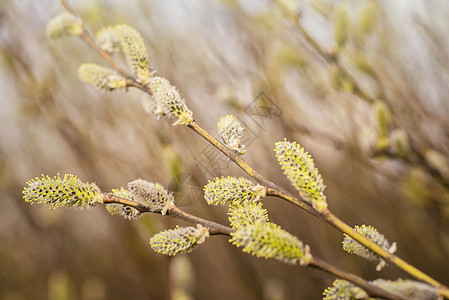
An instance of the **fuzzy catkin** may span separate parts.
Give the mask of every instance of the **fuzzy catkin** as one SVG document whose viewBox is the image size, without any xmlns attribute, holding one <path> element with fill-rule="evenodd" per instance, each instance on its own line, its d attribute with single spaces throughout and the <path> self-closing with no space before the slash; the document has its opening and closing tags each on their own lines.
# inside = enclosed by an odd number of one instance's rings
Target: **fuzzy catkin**
<svg viewBox="0 0 449 300">
<path fill-rule="evenodd" d="M 266 191 L 265 187 L 256 184 L 242 177 L 237 178 L 228 176 L 228 177 L 215 178 L 214 180 L 209 182 L 204 188 L 205 198 L 209 205 L 225 205 L 248 202 L 258 201 L 265 197 Z"/>
<path fill-rule="evenodd" d="M 99 89 L 106 91 L 111 91 L 115 89 L 122 88 L 126 88 L 127 84 L 126 79 L 119 75 L 113 70 L 96 64 L 90 63 L 83 63 L 78 69 L 78 75 L 81 80 Z"/>
<path fill-rule="evenodd" d="M 46 35 L 51 38 L 58 38 L 75 35 L 76 36 L 80 35 L 83 31 L 83 21 L 72 14 L 67 12 L 63 12 L 50 20 L 47 25 L 46 30 Z"/>
<path fill-rule="evenodd" d="M 321 211 L 327 208 L 326 198 L 324 194 L 325 185 L 324 184 L 322 178 L 311 157 L 302 147 L 294 142 L 292 143 L 285 140 L 275 144 L 275 153 L 281 167 L 284 171 L 284 173 L 298 191 L 303 198 L 310 202 L 317 211 Z"/>
<path fill-rule="evenodd" d="M 197 227 L 177 227 L 171 230 L 166 230 L 154 236 L 150 239 L 150 245 L 152 249 L 156 252 L 167 255 L 173 256 L 179 253 L 189 253 L 200 244 L 202 244 L 209 236 L 209 232 L 208 228 L 201 226 L 203 225 L 198 224 Z"/>
<path fill-rule="evenodd" d="M 232 237 L 230 242 L 235 245 L 243 248 L 242 251 L 249 253 L 257 257 L 268 258 L 273 258 L 280 261 L 292 264 L 306 265 L 311 261 L 310 249 L 294 236 L 280 228 L 279 226 L 273 223 L 268 222 L 266 223 L 257 223 L 240 228 L 231 234 Z"/>
<path fill-rule="evenodd" d="M 179 119 L 172 125 L 187 125 L 193 120 L 192 113 L 187 106 L 185 102 L 181 97 L 178 90 L 166 79 L 158 76 L 154 76 L 150 81 L 150 88 L 153 94 L 152 97 L 155 102 L 160 104 L 164 107 L 164 111 L 167 111 L 169 115 Z"/>
<path fill-rule="evenodd" d="M 160 184 L 156 183 L 151 183 L 142 179 L 138 179 L 128 183 L 128 190 L 130 195 L 133 200 L 142 204 L 148 208 L 150 212 L 159 213 L 165 215 L 170 208 L 174 207 L 174 199 L 173 194 L 164 189 Z"/>
<path fill-rule="evenodd" d="M 239 203 L 232 205 L 230 205 L 228 213 L 228 217 L 232 228 L 236 229 L 250 225 L 254 225 L 257 223 L 265 223 L 269 221 L 266 209 L 262 208 L 262 202 L 245 202 L 243 203 Z"/>
<path fill-rule="evenodd" d="M 125 218 L 126 219 L 135 219 L 141 215 L 141 213 L 136 208 L 129 206 L 117 203 L 106 204 L 106 210 L 112 215 L 119 215 Z M 127 199 L 131 199 L 131 197 L 128 190 L 127 190 L 122 187 L 119 189 L 112 189 L 111 193 L 119 197 Z"/>
<path fill-rule="evenodd" d="M 41 178 L 37 177 L 28 181 L 27 184 L 23 191 L 25 201 L 32 203 L 42 204 L 52 208 L 63 207 L 78 207 L 83 208 L 92 207 L 102 203 L 104 199 L 103 195 L 97 185 L 93 183 L 85 183 L 78 179 L 75 175 L 67 174 L 66 173 L 62 179 L 58 173 L 56 176 L 52 177 L 43 174 Z"/>
<path fill-rule="evenodd" d="M 127 60 L 129 66 L 136 77 L 137 81 L 144 83 L 148 83 L 151 78 L 152 73 L 151 68 L 151 64 L 148 52 L 144 40 L 140 34 L 136 29 L 131 26 L 127 25 L 116 25 L 115 30 L 119 38 L 122 48 Z"/>
</svg>

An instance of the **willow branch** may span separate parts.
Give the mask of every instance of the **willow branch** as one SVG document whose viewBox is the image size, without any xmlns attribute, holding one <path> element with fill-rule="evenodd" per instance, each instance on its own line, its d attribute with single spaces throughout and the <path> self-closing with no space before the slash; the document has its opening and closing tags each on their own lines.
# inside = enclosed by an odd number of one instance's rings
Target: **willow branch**
<svg viewBox="0 0 449 300">
<path fill-rule="evenodd" d="M 357 232 L 351 227 L 339 219 L 327 210 L 319 214 L 311 207 L 310 203 L 298 196 L 293 195 L 284 189 L 278 186 L 274 183 L 266 179 L 247 164 L 237 152 L 226 147 L 208 132 L 199 125 L 196 121 L 193 121 L 187 126 L 205 139 L 235 163 L 251 177 L 259 183 L 267 188 L 267 195 L 278 197 L 287 201 L 326 221 L 334 227 L 348 235 L 389 262 L 397 266 L 407 272 L 411 275 L 436 287 L 440 288 L 441 295 L 449 298 L 449 289 L 434 279 L 390 253 L 386 251 L 368 239 Z M 148 86 L 142 84 L 118 66 L 107 52 L 100 49 L 85 30 L 80 36 L 91 48 L 97 52 L 115 69 L 120 73 L 125 76 L 130 86 L 134 86 L 151 95 L 151 91 Z M 176 208 L 168 211 L 173 217 L 201 224 L 212 229 L 217 234 L 228 234 L 231 232 L 222 225 L 190 215 Z M 119 203 L 135 207 L 143 213 L 149 210 L 136 202 L 105 193 L 105 203 Z M 65 0 L 61 2 L 69 12 L 74 13 Z"/>
<path fill-rule="evenodd" d="M 169 209 L 166 214 L 168 216 L 186 221 L 195 224 L 200 224 L 208 228 L 211 235 L 230 235 L 230 233 L 234 231 L 232 228 L 192 215 L 185 212 L 181 210 L 175 206 Z M 124 198 L 116 196 L 112 194 L 108 193 L 103 193 L 104 197 L 104 203 L 109 204 L 113 203 L 120 204 L 135 208 L 141 213 L 145 213 L 151 211 L 148 207 L 138 202 Z"/>
<path fill-rule="evenodd" d="M 208 141 L 219 150 L 228 157 L 240 167 L 250 176 L 261 184 L 267 187 L 266 194 L 272 196 L 276 196 L 302 208 L 314 215 L 319 217 L 334 227 L 345 233 L 386 260 L 402 269 L 411 275 L 441 289 L 445 293 L 449 292 L 445 286 L 416 268 L 412 266 L 396 256 L 388 252 L 364 236 L 360 234 L 351 227 L 339 219 L 328 210 L 325 211 L 319 215 L 311 207 L 309 203 L 299 197 L 293 195 L 265 178 L 249 166 L 236 151 L 229 149 L 212 136 L 197 123 L 193 120 L 188 126 Z"/>
<path fill-rule="evenodd" d="M 311 214 L 316 215 L 316 213 L 307 201 L 298 197 L 293 196 L 289 192 L 278 186 L 274 183 L 268 180 L 256 171 L 250 166 L 246 162 L 237 151 L 229 149 L 214 137 L 207 131 L 203 128 L 194 120 L 187 126 L 190 128 L 201 136 L 205 139 L 217 149 L 225 155 L 232 161 L 237 165 L 244 171 L 252 178 L 262 185 L 273 191 L 272 195 L 279 197 L 293 204 L 302 208 Z"/>
<path fill-rule="evenodd" d="M 321 216 L 330 224 L 341 231 L 349 235 L 354 239 L 383 258 L 387 261 L 395 265 L 400 268 L 414 277 L 440 289 L 440 294 L 449 299 L 449 289 L 445 286 L 431 277 L 426 274 L 415 267 L 409 264 L 400 258 L 386 251 L 378 245 L 372 241 L 366 238 L 341 220 L 330 212 L 327 210 L 323 212 L 322 211 Z"/>
<path fill-rule="evenodd" d="M 354 275 L 338 268 L 318 258 L 313 257 L 311 261 L 307 266 L 313 268 L 319 269 L 340 278 L 346 279 L 360 287 L 373 296 L 379 296 L 393 300 L 402 299 L 381 289 Z M 200 224 L 208 228 L 211 235 L 225 235 L 230 236 L 235 230 L 231 228 L 187 213 L 176 207 L 173 207 L 167 211 L 166 215 L 175 218 L 189 222 L 193 224 Z M 113 203 L 120 204 L 132 207 L 143 213 L 149 212 L 149 208 L 138 202 L 124 198 L 108 193 L 104 193 L 104 203 L 109 204 Z"/>
<path fill-rule="evenodd" d="M 193 215 L 187 213 L 181 210 L 177 207 L 174 207 L 168 210 L 167 215 L 172 217 L 193 223 L 200 224 L 204 226 L 205 227 L 209 228 L 209 233 L 213 235 L 214 234 L 229 235 L 233 232 L 235 231 L 235 230 L 231 228 L 211 221 L 203 219 Z"/>
<path fill-rule="evenodd" d="M 133 86 L 151 95 L 151 91 L 146 85 L 136 81 L 136 79 L 131 74 L 126 71 L 115 62 L 109 53 L 103 50 L 97 45 L 84 26 L 83 25 L 83 30 L 79 37 L 85 42 L 96 52 L 108 63 L 127 80 L 127 86 Z M 76 15 L 73 9 L 70 5 L 66 0 L 61 0 L 61 2 L 66 11 L 74 15 Z"/>
</svg>

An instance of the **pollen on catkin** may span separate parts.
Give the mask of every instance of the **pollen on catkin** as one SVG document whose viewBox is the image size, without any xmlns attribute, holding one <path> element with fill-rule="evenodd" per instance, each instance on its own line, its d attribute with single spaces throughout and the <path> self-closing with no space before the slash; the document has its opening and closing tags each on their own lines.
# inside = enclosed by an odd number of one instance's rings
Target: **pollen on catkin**
<svg viewBox="0 0 449 300">
<path fill-rule="evenodd" d="M 205 187 L 204 185 L 205 199 L 209 205 L 225 205 L 258 201 L 265 197 L 266 193 L 266 188 L 241 177 L 237 178 L 228 176 L 228 177 L 215 178 L 214 180 L 209 182 Z"/>
<path fill-rule="evenodd" d="M 116 25 L 114 28 L 117 33 L 124 53 L 126 57 L 128 65 L 131 69 L 137 80 L 142 83 L 148 83 L 152 76 L 152 71 L 151 64 L 148 52 L 143 38 L 136 29 L 128 25 Z"/>
<path fill-rule="evenodd" d="M 324 297 L 323 300 L 347 300 L 364 299 L 368 299 L 368 294 L 362 289 L 350 282 L 346 280 L 340 279 L 336 279 L 331 287 L 326 288 L 323 293 Z"/>
<path fill-rule="evenodd" d="M 355 240 L 348 235 L 344 233 L 343 249 L 349 253 L 358 255 L 359 256 L 370 261 L 380 261 L 376 268 L 377 271 L 380 271 L 386 264 L 383 258 L 378 255 Z M 354 229 L 359 233 L 365 237 L 372 241 L 386 251 L 392 254 L 396 252 L 397 249 L 395 241 L 391 245 L 384 235 L 378 232 L 377 229 L 371 226 L 362 225 L 360 226 L 355 226 Z"/>
<path fill-rule="evenodd" d="M 266 209 L 262 208 L 262 202 L 245 202 L 243 203 L 239 203 L 232 205 L 230 205 L 228 213 L 228 217 L 232 228 L 236 229 L 250 225 L 254 225 L 257 223 L 265 223 L 269 221 Z"/>
<path fill-rule="evenodd" d="M 90 84 L 95 87 L 102 90 L 107 91 L 111 91 L 120 88 L 127 88 L 127 83 L 125 78 L 119 75 L 113 70 L 96 64 L 90 63 L 86 63 L 81 65 L 78 69 L 78 75 L 81 80 L 86 83 Z"/>
<path fill-rule="evenodd" d="M 284 171 L 284 173 L 298 191 L 303 198 L 310 202 L 315 210 L 321 211 L 327 208 L 326 198 L 324 194 L 325 185 L 324 184 L 322 178 L 311 157 L 302 147 L 294 142 L 292 143 L 285 140 L 284 141 L 275 143 L 275 152 L 279 163 Z"/>
<path fill-rule="evenodd" d="M 60 38 L 62 37 L 76 35 L 76 36 L 80 35 L 83 31 L 83 21 L 72 14 L 67 12 L 63 12 L 50 20 L 47 25 L 46 30 L 46 35 L 51 38 Z"/>
<path fill-rule="evenodd" d="M 75 207 L 86 208 L 95 206 L 99 204 L 103 203 L 104 198 L 102 193 L 96 184 L 92 183 L 84 183 L 75 176 L 70 174 L 65 174 L 62 179 L 59 174 L 53 177 L 43 174 L 41 178 L 37 177 L 28 181 L 26 186 L 23 191 L 24 198 L 26 202 L 41 204 L 54 208 L 61 207 Z"/>
<path fill-rule="evenodd" d="M 209 236 L 209 232 L 208 228 L 201 226 L 203 225 L 198 224 L 197 227 L 177 227 L 171 230 L 166 230 L 154 236 L 150 239 L 150 245 L 152 249 L 156 252 L 167 255 L 173 256 L 179 253 L 189 253 L 200 244 L 202 244 Z"/>
<path fill-rule="evenodd" d="M 96 33 L 95 40 L 100 49 L 110 54 L 112 54 L 120 52 L 121 48 L 120 38 L 117 32 L 113 26 L 107 26 L 102 28 Z"/>
<path fill-rule="evenodd" d="M 150 212 L 159 213 L 165 215 L 170 208 L 174 207 L 174 199 L 173 194 L 164 189 L 161 184 L 155 183 L 151 183 L 142 179 L 138 179 L 128 183 L 128 189 L 131 199 L 144 205 L 148 208 Z"/>
<path fill-rule="evenodd" d="M 173 125 L 187 125 L 191 123 L 193 119 L 193 115 L 187 106 L 185 102 L 181 97 L 177 89 L 166 79 L 158 76 L 154 76 L 150 81 L 150 88 L 153 94 L 153 99 L 156 103 L 160 103 L 164 108 L 172 117 L 179 118 Z"/>
<path fill-rule="evenodd" d="M 218 129 L 218 133 L 223 143 L 230 149 L 238 151 L 239 154 L 243 155 L 246 151 L 245 146 L 241 144 L 241 139 L 243 135 L 244 128 L 241 124 L 235 117 L 231 115 L 226 116 L 221 118 L 217 125 Z"/>
<path fill-rule="evenodd" d="M 267 258 L 273 258 L 280 261 L 293 264 L 307 265 L 312 258 L 309 247 L 308 245 L 303 245 L 303 243 L 294 236 L 284 230 L 279 226 L 271 222 L 263 223 L 260 222 L 253 225 L 248 225 L 244 227 L 238 228 L 235 232 L 231 233 L 232 238 L 230 240 L 231 243 L 238 247 L 243 247 L 242 251 L 258 257 Z"/>
<path fill-rule="evenodd" d="M 117 203 L 111 203 L 106 205 L 106 210 L 112 215 L 119 215 L 125 218 L 126 219 L 135 219 L 141 215 L 141 214 L 138 210 L 133 207 Z M 110 192 L 116 196 L 127 199 L 131 199 L 131 197 L 128 191 L 122 187 L 119 189 L 114 189 Z"/>
</svg>

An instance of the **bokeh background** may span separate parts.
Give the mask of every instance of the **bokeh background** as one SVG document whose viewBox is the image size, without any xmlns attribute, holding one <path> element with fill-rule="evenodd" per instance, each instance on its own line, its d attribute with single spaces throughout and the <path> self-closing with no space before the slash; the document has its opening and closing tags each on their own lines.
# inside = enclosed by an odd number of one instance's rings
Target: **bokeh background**
<svg viewBox="0 0 449 300">
<path fill-rule="evenodd" d="M 261 174 L 294 192 L 278 166 L 273 153 L 274 143 L 285 138 L 300 143 L 312 154 L 327 186 L 326 195 L 331 210 L 350 225 L 372 224 L 397 244 L 399 256 L 444 283 L 449 285 L 449 166 L 448 162 L 449 114 L 449 41 L 447 37 L 449 3 L 442 1 L 350 1 L 312 0 L 281 4 L 270 1 L 171 1 L 72 0 L 71 4 L 92 34 L 103 26 L 126 23 L 138 29 L 146 40 L 151 57 L 158 72 L 178 87 L 198 122 L 215 135 L 217 121 L 226 114 L 233 114 L 245 124 L 247 151 L 244 158 Z M 64 10 L 57 0 L 2 0 L 0 7 L 0 298 L 9 300 L 40 299 L 320 299 L 322 292 L 336 278 L 319 271 L 251 257 L 229 244 L 226 237 L 215 236 L 189 255 L 170 258 L 154 253 L 149 246 L 149 238 L 157 232 L 185 223 L 150 213 L 133 222 L 109 214 L 102 206 L 82 211 L 75 209 L 51 209 L 27 203 L 21 197 L 26 181 L 37 176 L 71 173 L 88 182 L 96 182 L 104 192 L 120 187 L 137 178 L 158 182 L 174 191 L 178 205 L 189 212 L 227 225 L 225 208 L 207 206 L 202 197 L 202 186 L 215 176 L 246 176 L 243 172 L 216 152 L 200 137 L 186 127 L 173 127 L 170 119 L 157 120 L 143 111 L 140 91 L 102 92 L 84 84 L 77 79 L 77 67 L 84 62 L 107 64 L 80 39 L 73 37 L 53 41 L 45 36 L 46 22 Z M 263 201 L 270 218 L 311 246 L 313 254 L 370 280 L 378 278 L 410 278 L 392 265 L 377 273 L 374 265 L 341 250 L 342 234 L 300 209 L 278 199 L 268 198 Z M 302 15 L 298 24 L 292 13 L 298 11 Z"/>
</svg>

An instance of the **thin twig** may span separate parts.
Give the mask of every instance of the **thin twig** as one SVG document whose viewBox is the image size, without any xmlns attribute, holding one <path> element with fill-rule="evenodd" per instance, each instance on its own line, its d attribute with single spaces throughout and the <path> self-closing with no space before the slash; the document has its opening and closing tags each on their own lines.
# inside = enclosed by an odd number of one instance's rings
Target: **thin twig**
<svg viewBox="0 0 449 300">
<path fill-rule="evenodd" d="M 193 223 L 202 225 L 205 227 L 209 228 L 209 233 L 212 235 L 230 235 L 230 233 L 235 232 L 232 228 L 219 224 L 212 221 L 206 220 L 193 215 L 187 213 L 181 210 L 177 207 L 174 207 L 168 210 L 167 215 L 172 217 Z"/>
<path fill-rule="evenodd" d="M 370 296 L 380 297 L 388 299 L 397 300 L 404 300 L 405 298 L 392 294 L 370 283 L 359 277 L 338 268 L 318 258 L 313 257 L 311 262 L 309 264 L 310 267 L 319 269 L 329 273 L 339 278 L 341 278 L 351 282 L 358 286 L 370 294 Z"/>
<path fill-rule="evenodd" d="M 402 298 L 398 297 L 379 288 L 373 285 L 359 277 L 338 268 L 316 257 L 312 257 L 311 262 L 306 266 L 309 267 L 319 269 L 325 272 L 333 275 L 339 278 L 345 279 L 355 284 L 366 291 L 368 293 L 373 296 L 380 296 L 387 299 L 398 300 L 402 300 Z M 209 220 L 203 219 L 185 212 L 177 207 L 173 207 L 167 211 L 167 216 L 183 220 L 195 224 L 200 224 L 208 228 L 211 235 L 225 235 L 230 236 L 235 230 L 227 226 L 222 225 Z M 132 207 L 143 213 L 149 212 L 149 208 L 138 202 L 124 198 L 108 193 L 104 193 L 104 203 L 109 204 L 113 203 L 120 204 Z"/>
<path fill-rule="evenodd" d="M 332 53 L 324 50 L 319 44 L 302 25 L 301 22 L 300 13 L 292 11 L 285 7 L 284 1 L 275 0 L 278 5 L 292 22 L 307 42 L 326 63 L 335 65 L 344 78 L 349 82 L 350 82 L 353 88 L 352 93 L 368 103 L 372 104 L 377 101 L 381 101 L 387 105 L 391 111 L 393 111 L 391 103 L 385 96 L 385 92 L 382 88 L 380 97 L 372 97 L 365 92 L 360 86 L 355 78 L 344 65 L 341 61 L 337 53 Z M 423 151 L 426 147 L 423 147 L 419 141 L 410 135 L 410 138 L 413 143 L 411 150 L 416 155 L 416 163 L 426 169 L 430 175 L 434 178 L 444 187 L 448 190 L 449 184 L 447 179 L 435 168 L 426 161 Z M 445 123 L 438 115 L 432 113 L 423 105 L 419 101 L 411 102 L 416 104 L 413 107 L 418 113 L 423 114 L 444 128 L 446 128 Z M 410 166 L 414 166 L 411 160 L 407 160 L 402 157 L 395 155 L 395 157 L 389 157 L 397 159 Z M 373 70 L 374 79 L 379 87 L 382 87 L 381 81 Z M 396 118 L 392 121 L 399 127 L 400 127 L 398 120 Z M 446 135 L 449 135 L 448 130 L 445 130 Z"/>
<path fill-rule="evenodd" d="M 372 241 L 366 238 L 352 228 L 330 212 L 331 211 L 326 210 L 320 214 L 327 222 L 341 231 L 347 234 L 357 241 L 383 258 L 387 261 L 395 265 L 416 278 L 425 282 L 440 289 L 440 294 L 449 299 L 449 289 L 445 286 L 439 282 L 395 255 L 388 252 L 383 249 L 378 245 Z"/>
<path fill-rule="evenodd" d="M 302 208 L 311 214 L 316 215 L 316 213 L 307 201 L 298 197 L 293 196 L 287 191 L 270 181 L 265 178 L 251 167 L 246 162 L 237 151 L 229 149 L 219 141 L 203 128 L 194 120 L 187 126 L 189 127 L 205 139 L 225 155 L 236 164 L 252 178 L 262 185 L 266 187 L 271 191 L 273 196 L 279 197 L 292 203 L 297 206 Z"/>
<path fill-rule="evenodd" d="M 230 233 L 234 231 L 232 228 L 198 217 L 187 213 L 183 211 L 176 207 L 172 207 L 167 211 L 166 215 L 189 222 L 195 224 L 200 224 L 208 228 L 211 235 L 223 234 L 221 235 L 230 235 Z M 150 209 L 146 206 L 136 201 L 131 200 L 124 198 L 108 193 L 103 193 L 104 197 L 104 203 L 109 204 L 113 203 L 120 204 L 132 207 L 136 209 L 141 213 L 150 212 Z"/>
</svg>

